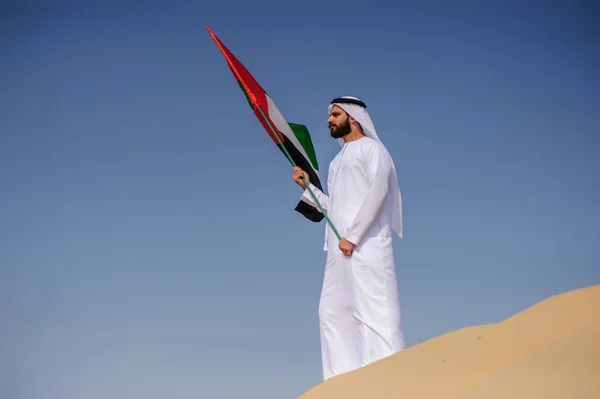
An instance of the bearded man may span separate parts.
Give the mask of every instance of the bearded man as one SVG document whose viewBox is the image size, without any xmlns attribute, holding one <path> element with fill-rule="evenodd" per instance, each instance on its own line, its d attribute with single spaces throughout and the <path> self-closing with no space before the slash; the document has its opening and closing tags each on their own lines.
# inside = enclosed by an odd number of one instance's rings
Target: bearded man
<svg viewBox="0 0 600 399">
<path fill-rule="evenodd" d="M 304 178 L 334 225 L 342 237 L 339 241 L 330 226 L 326 224 L 324 249 L 328 252 L 319 307 L 319 319 L 323 374 L 324 380 L 360 368 L 404 349 L 404 337 L 402 331 L 392 238 L 394 232 L 402 239 L 402 218 L 401 199 L 394 162 L 386 148 L 379 139 L 364 102 L 355 97 L 346 96 L 334 99 L 328 107 L 329 113 L 328 123 L 331 136 L 339 141 L 341 149 L 329 166 L 327 186 L 328 196 L 309 182 L 307 173 L 297 167 L 293 168 L 292 178 L 304 191 L 300 200 L 318 209 L 302 180 Z"/>
</svg>

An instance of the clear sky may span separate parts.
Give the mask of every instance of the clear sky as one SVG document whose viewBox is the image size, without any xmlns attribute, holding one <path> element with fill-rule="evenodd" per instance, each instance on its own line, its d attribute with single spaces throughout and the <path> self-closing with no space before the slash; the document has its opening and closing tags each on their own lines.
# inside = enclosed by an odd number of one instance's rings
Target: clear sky
<svg viewBox="0 0 600 399">
<path fill-rule="evenodd" d="M 394 241 L 404 330 L 409 346 L 465 326 L 499 321 L 551 295 L 600 283 L 600 155 L 600 64 L 598 6 L 579 1 L 514 1 L 322 2 L 257 2 L 7 1 L 0 8 L 0 394 L 3 399 L 181 399 L 294 398 L 322 381 L 317 312 L 325 255 L 322 249 L 324 224 L 312 224 L 293 210 L 301 191 L 291 179 L 291 167 L 254 116 L 204 25 L 208 24 L 271 95 L 288 120 L 309 126 L 325 182 L 328 164 L 340 148 L 326 128 L 327 104 L 336 96 L 353 95 L 365 100 L 380 136 L 394 157 L 403 194 L 405 239 Z"/>
</svg>

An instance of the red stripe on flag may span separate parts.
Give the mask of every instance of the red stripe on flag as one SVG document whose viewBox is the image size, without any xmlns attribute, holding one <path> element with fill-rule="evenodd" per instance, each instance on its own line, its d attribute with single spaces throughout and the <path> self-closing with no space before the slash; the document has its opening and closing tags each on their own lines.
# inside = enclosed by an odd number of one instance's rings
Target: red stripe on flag
<svg viewBox="0 0 600 399">
<path fill-rule="evenodd" d="M 274 124 L 269 115 L 267 99 L 265 91 L 244 66 L 218 38 L 206 24 L 206 28 L 213 39 L 216 43 L 226 60 L 232 72 L 244 89 L 254 107 L 253 108 L 255 114 L 273 141 L 277 144 L 280 143 L 273 134 L 269 124 L 265 121 L 258 108 L 261 108 L 273 128 L 277 133 L 282 143 L 285 141 L 284 136 L 277 128 Z"/>
</svg>

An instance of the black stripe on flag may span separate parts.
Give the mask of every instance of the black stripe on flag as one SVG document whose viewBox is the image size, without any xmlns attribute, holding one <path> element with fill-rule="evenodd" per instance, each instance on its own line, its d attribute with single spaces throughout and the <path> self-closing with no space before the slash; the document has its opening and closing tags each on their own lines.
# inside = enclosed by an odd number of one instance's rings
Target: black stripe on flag
<svg viewBox="0 0 600 399">
<path fill-rule="evenodd" d="M 285 148 L 297 166 L 303 170 L 308 174 L 310 183 L 311 183 L 322 191 L 323 191 L 320 180 L 308 159 L 306 159 L 303 155 L 294 145 L 290 140 L 286 139 L 282 142 Z M 298 212 L 308 219 L 317 223 L 323 220 L 324 216 L 317 207 L 314 207 L 303 201 L 299 201 L 295 209 Z M 284 150 L 278 144 L 278 148 L 285 154 Z"/>
</svg>

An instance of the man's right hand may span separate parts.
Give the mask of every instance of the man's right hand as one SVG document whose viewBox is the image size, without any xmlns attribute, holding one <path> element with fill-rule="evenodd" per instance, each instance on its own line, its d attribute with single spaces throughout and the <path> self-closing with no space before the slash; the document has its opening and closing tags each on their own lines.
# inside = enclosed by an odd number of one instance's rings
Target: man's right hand
<svg viewBox="0 0 600 399">
<path fill-rule="evenodd" d="M 292 177 L 295 182 L 303 189 L 307 188 L 304 184 L 302 180 L 303 176 L 307 184 L 310 184 L 310 182 L 308 174 L 299 167 L 297 166 L 293 168 L 293 173 Z"/>
</svg>

